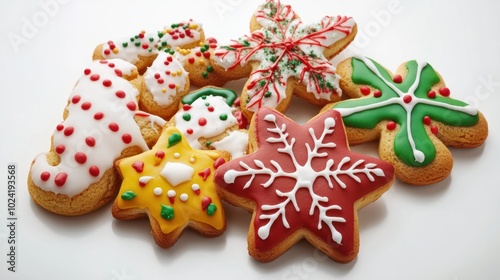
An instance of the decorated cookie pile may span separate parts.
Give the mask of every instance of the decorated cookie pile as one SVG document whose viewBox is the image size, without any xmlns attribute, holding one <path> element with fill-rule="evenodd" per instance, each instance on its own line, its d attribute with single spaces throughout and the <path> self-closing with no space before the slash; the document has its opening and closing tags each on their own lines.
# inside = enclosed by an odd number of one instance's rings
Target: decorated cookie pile
<svg viewBox="0 0 500 280">
<path fill-rule="evenodd" d="M 360 247 L 357 211 L 376 200 L 391 187 L 396 178 L 411 185 L 428 185 L 444 180 L 452 172 L 453 158 L 448 147 L 471 148 L 483 145 L 488 134 L 488 125 L 482 113 L 470 105 L 451 97 L 451 91 L 437 71 L 427 62 L 412 60 L 401 65 L 394 74 L 372 59 L 359 55 L 347 58 L 334 67 L 330 60 L 348 46 L 356 35 L 357 26 L 353 18 L 346 16 L 326 16 L 310 24 L 303 23 L 292 7 L 277 0 L 268 0 L 258 6 L 250 20 L 250 34 L 220 45 L 215 38 L 206 38 L 201 24 L 192 20 L 172 24 L 154 32 L 142 31 L 127 37 L 111 40 L 96 47 L 90 64 L 83 72 L 69 96 L 62 122 L 55 127 L 50 150 L 35 157 L 28 178 L 29 192 L 36 203 L 53 213 L 71 216 L 89 213 L 113 200 L 112 215 L 119 220 L 148 218 L 155 242 L 164 249 L 173 246 L 187 227 L 205 236 L 216 237 L 227 229 L 222 200 L 253 213 L 248 235 L 248 253 L 258 261 L 269 262 L 283 254 L 301 239 L 305 239 L 336 262 L 346 263 L 355 259 Z M 285 115 L 294 94 L 319 107 L 318 114 L 302 126 Z M 352 152 L 348 146 L 379 140 L 379 159 Z M 228 81 L 243 78 L 247 82 L 237 91 L 223 88 Z"/>
</svg>

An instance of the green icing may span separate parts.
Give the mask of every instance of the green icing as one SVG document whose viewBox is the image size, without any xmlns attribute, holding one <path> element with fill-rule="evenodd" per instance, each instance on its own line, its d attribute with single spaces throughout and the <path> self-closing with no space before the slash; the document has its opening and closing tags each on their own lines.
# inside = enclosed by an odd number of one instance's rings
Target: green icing
<svg viewBox="0 0 500 280">
<path fill-rule="evenodd" d="M 446 97 L 438 96 L 430 99 L 427 94 L 435 84 L 441 80 L 433 68 L 427 64 L 420 64 L 416 61 L 411 61 L 406 64 L 408 74 L 404 81 L 399 84 L 392 81 L 392 76 L 377 62 L 363 58 L 352 58 L 351 62 L 353 67 L 352 80 L 355 84 L 369 85 L 381 91 L 382 95 L 378 97 L 371 96 L 363 98 L 347 100 L 336 104 L 333 108 L 340 111 L 346 126 L 367 129 L 372 129 L 380 122 L 384 120 L 395 121 L 400 127 L 394 142 L 394 152 L 407 165 L 416 167 L 428 165 L 435 158 L 436 149 L 426 131 L 423 119 L 426 115 L 434 120 L 453 126 L 474 126 L 478 121 L 478 113 L 464 102 Z M 401 101 L 401 97 L 408 95 L 412 96 L 412 106 Z M 423 160 L 418 161 L 419 155 L 423 155 Z M 374 72 L 373 65 L 376 69 Z M 371 68 L 367 63 L 371 64 Z"/>
<path fill-rule="evenodd" d="M 225 98 L 226 104 L 231 107 L 237 98 L 237 95 L 233 90 L 221 88 L 206 87 L 199 90 L 191 93 L 182 98 L 181 102 L 183 103 L 181 104 L 187 104 L 191 105 L 193 102 L 199 98 L 206 98 L 207 95 L 218 96 Z"/>
<path fill-rule="evenodd" d="M 170 206 L 164 205 L 162 203 L 161 207 L 161 211 L 160 213 L 161 217 L 167 220 L 172 220 L 174 217 L 174 208 Z"/>
<path fill-rule="evenodd" d="M 167 147 L 169 148 L 174 145 L 175 145 L 181 141 L 182 139 L 182 137 L 180 133 L 175 132 L 171 135 L 169 136 L 168 141 L 168 145 Z"/>
<path fill-rule="evenodd" d="M 121 195 L 121 198 L 124 200 L 131 200 L 136 196 L 135 192 L 131 191 L 127 191 L 125 192 Z"/>
<path fill-rule="evenodd" d="M 217 209 L 216 205 L 214 203 L 210 203 L 207 208 L 206 211 L 209 216 L 213 216 Z"/>
</svg>

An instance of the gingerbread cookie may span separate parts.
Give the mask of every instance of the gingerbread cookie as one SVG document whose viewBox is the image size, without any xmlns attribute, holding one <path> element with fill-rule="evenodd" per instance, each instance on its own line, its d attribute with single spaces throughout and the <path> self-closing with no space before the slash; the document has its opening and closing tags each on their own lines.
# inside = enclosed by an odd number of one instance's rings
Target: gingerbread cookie
<svg viewBox="0 0 500 280">
<path fill-rule="evenodd" d="M 215 178 L 219 193 L 224 200 L 253 212 L 248 238 L 249 254 L 263 262 L 272 261 L 300 240 L 304 238 L 335 261 L 344 263 L 353 260 L 358 253 L 359 241 L 357 210 L 379 198 L 391 185 L 394 179 L 394 170 L 390 164 L 382 160 L 354 153 L 349 150 L 340 114 L 332 109 L 317 116 L 303 126 L 298 125 L 280 113 L 268 108 L 262 108 L 255 114 L 250 126 L 250 154 L 224 164 L 216 171 Z"/>
<path fill-rule="evenodd" d="M 240 110 L 236 106 L 238 102 L 237 94 L 233 91 L 228 89 L 213 87 L 204 87 L 185 96 L 182 100 L 180 109 L 168 124 L 178 128 L 190 144 L 195 149 L 206 149 L 225 150 L 229 152 L 232 158 L 240 157 L 246 154 L 248 149 L 248 144 L 247 121 L 242 115 Z"/>
<path fill-rule="evenodd" d="M 281 4 L 279 0 L 268 0 L 258 8 L 252 17 L 250 27 L 252 33 L 235 40 L 231 44 L 221 46 L 214 51 L 213 61 L 215 71 L 221 75 L 225 75 L 229 79 L 237 79 L 249 76 L 242 92 L 241 102 L 243 111 L 248 118 L 260 108 L 265 106 L 276 109 L 281 112 L 285 112 L 289 105 L 293 93 L 313 104 L 322 105 L 339 100 L 341 92 L 338 86 L 339 78 L 329 60 L 347 46 L 354 38 L 357 31 L 356 24 L 351 17 L 339 16 L 335 17 L 325 16 L 317 23 L 307 25 L 303 23 L 290 6 Z"/>
<path fill-rule="evenodd" d="M 173 54 L 177 47 L 188 48 L 193 48 L 198 46 L 200 42 L 204 42 L 204 32 L 201 24 L 195 22 L 191 20 L 190 21 L 171 24 L 163 29 L 156 32 L 150 32 L 142 31 L 132 36 L 109 41 L 98 45 L 95 49 L 93 55 L 94 60 L 115 58 L 119 58 L 129 62 L 137 66 L 139 73 L 144 73 L 148 67 L 152 64 L 159 52 L 165 52 Z"/>
<path fill-rule="evenodd" d="M 327 105 L 324 109 L 334 109 L 341 113 L 346 126 L 349 142 L 355 144 L 380 139 L 379 152 L 381 158 L 390 162 L 394 165 L 397 177 L 405 182 L 416 185 L 426 185 L 441 181 L 450 174 L 453 164 L 452 154 L 447 147 L 468 148 L 477 147 L 483 144 L 488 134 L 488 125 L 483 115 L 475 108 L 461 101 L 450 98 L 450 91 L 441 77 L 430 64 L 420 61 L 410 61 L 405 63 L 393 74 L 372 59 L 360 56 L 346 59 L 338 65 L 338 71 L 342 78 L 341 87 L 349 96 L 358 98 Z"/>
<path fill-rule="evenodd" d="M 71 216 L 84 214 L 93 211 L 115 198 L 119 188 L 119 177 L 113 167 L 114 161 L 119 158 L 139 153 L 155 143 L 165 122 L 160 118 L 138 110 L 137 96 L 139 92 L 131 82 L 138 74 L 135 66 L 122 60 L 112 59 L 113 60 L 94 61 L 84 72 L 69 97 L 64 113 L 64 121 L 57 125 L 52 138 L 52 144 L 49 152 L 38 155 L 32 163 L 28 179 L 29 192 L 36 203 L 54 213 Z"/>
<path fill-rule="evenodd" d="M 165 248 L 171 247 L 178 239 L 186 227 L 190 227 L 206 236 L 217 236 L 223 233 L 226 227 L 224 212 L 213 182 L 214 171 L 229 159 L 229 155 L 221 151 L 204 151 L 192 149 L 186 139 L 175 127 L 166 127 L 159 140 L 152 149 L 141 154 L 118 161 L 116 165 L 123 179 L 121 188 L 112 208 L 112 213 L 115 218 L 122 220 L 126 220 L 149 217 L 153 236 L 158 245 Z"/>
</svg>

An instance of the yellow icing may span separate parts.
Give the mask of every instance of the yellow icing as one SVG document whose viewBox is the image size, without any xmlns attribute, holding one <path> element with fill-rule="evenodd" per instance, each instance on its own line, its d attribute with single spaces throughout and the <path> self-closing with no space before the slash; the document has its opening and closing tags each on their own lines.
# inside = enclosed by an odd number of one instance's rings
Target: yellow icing
<svg viewBox="0 0 500 280">
<path fill-rule="evenodd" d="M 123 180 L 117 201 L 117 205 L 121 209 L 139 208 L 148 210 L 150 217 L 154 218 L 159 224 L 163 233 L 167 234 L 178 228 L 183 227 L 191 220 L 207 224 L 219 230 L 223 228 L 225 223 L 224 212 L 213 181 L 214 170 L 214 161 L 220 157 L 219 153 L 192 149 L 183 136 L 179 143 L 169 146 L 169 137 L 176 133 L 181 134 L 175 127 L 168 127 L 162 133 L 161 137 L 152 149 L 135 156 L 124 159 L 118 164 L 123 177 Z M 161 173 L 165 165 L 169 163 L 182 163 L 195 169 L 191 179 L 173 186 Z M 202 207 L 202 199 L 208 196 L 218 209 L 210 216 Z M 161 216 L 162 205 L 174 207 L 174 217 L 170 221 Z M 133 164 L 138 161 L 144 163 L 143 171 L 139 173 L 134 169 Z M 122 194 L 131 191 L 135 192 L 135 197 L 129 200 L 122 199 Z M 139 183 L 139 179 L 144 176 L 153 176 L 143 187 Z M 210 175 L 204 180 L 198 173 L 208 168 L 210 169 Z M 177 193 L 173 204 L 169 199 L 168 190 L 173 190 Z M 199 185 L 199 195 L 196 194 L 192 187 L 193 183 Z M 158 151 L 164 152 L 164 156 L 161 160 L 156 155 Z M 161 195 L 155 195 L 154 190 L 159 187 L 162 191 Z M 185 202 L 181 200 L 181 194 L 187 194 L 188 198 Z"/>
</svg>

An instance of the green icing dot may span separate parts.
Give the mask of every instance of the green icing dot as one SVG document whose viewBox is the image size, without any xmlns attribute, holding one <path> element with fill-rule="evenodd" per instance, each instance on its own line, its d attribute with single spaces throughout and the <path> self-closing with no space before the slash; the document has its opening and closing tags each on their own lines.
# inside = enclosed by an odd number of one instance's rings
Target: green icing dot
<svg viewBox="0 0 500 280">
<path fill-rule="evenodd" d="M 207 78 L 208 77 L 208 73 L 205 71 L 203 71 L 202 74 L 203 78 Z"/>
<path fill-rule="evenodd" d="M 209 216 L 213 216 L 217 209 L 216 205 L 214 203 L 210 203 L 207 208 L 206 211 Z"/>
<path fill-rule="evenodd" d="M 152 38 L 151 36 L 149 39 L 150 42 L 153 42 L 154 40 L 153 36 Z"/>
<path fill-rule="evenodd" d="M 131 191 L 127 191 L 125 192 L 121 195 L 121 198 L 124 200 L 131 200 L 136 196 L 135 192 Z"/>
<path fill-rule="evenodd" d="M 134 37 L 135 39 L 139 39 L 139 35 L 135 35 Z"/>
<path fill-rule="evenodd" d="M 161 211 L 160 213 L 161 217 L 167 220 L 172 220 L 174 217 L 174 208 L 170 206 L 164 205 L 162 203 L 161 207 Z"/>
<path fill-rule="evenodd" d="M 141 45 L 140 41 L 136 41 L 138 42 L 135 42 L 135 46 L 140 46 Z"/>
<path fill-rule="evenodd" d="M 169 148 L 174 145 L 178 144 L 182 139 L 182 137 L 180 133 L 174 132 L 173 134 L 169 136 L 168 141 L 168 145 L 167 147 Z"/>
<path fill-rule="evenodd" d="M 128 42 L 123 42 L 122 45 L 123 47 L 127 47 L 128 46 Z"/>
<path fill-rule="evenodd" d="M 188 113 L 184 113 L 186 114 L 183 114 L 182 118 L 186 121 L 190 121 L 191 117 L 192 116 Z"/>
<path fill-rule="evenodd" d="M 206 141 L 205 143 L 206 147 L 209 147 L 210 146 L 212 142 L 210 141 Z"/>
<path fill-rule="evenodd" d="M 226 114 L 221 114 L 219 117 L 220 120 L 224 121 L 228 119 L 228 115 Z"/>
<path fill-rule="evenodd" d="M 209 64 L 206 68 L 207 72 L 211 72 L 209 73 L 213 72 L 213 67 L 210 65 Z"/>
<path fill-rule="evenodd" d="M 135 40 L 135 38 L 131 37 L 130 40 L 130 42 L 134 42 Z"/>
<path fill-rule="evenodd" d="M 162 41 L 161 45 L 163 46 L 167 46 L 167 42 L 166 41 Z"/>
</svg>

